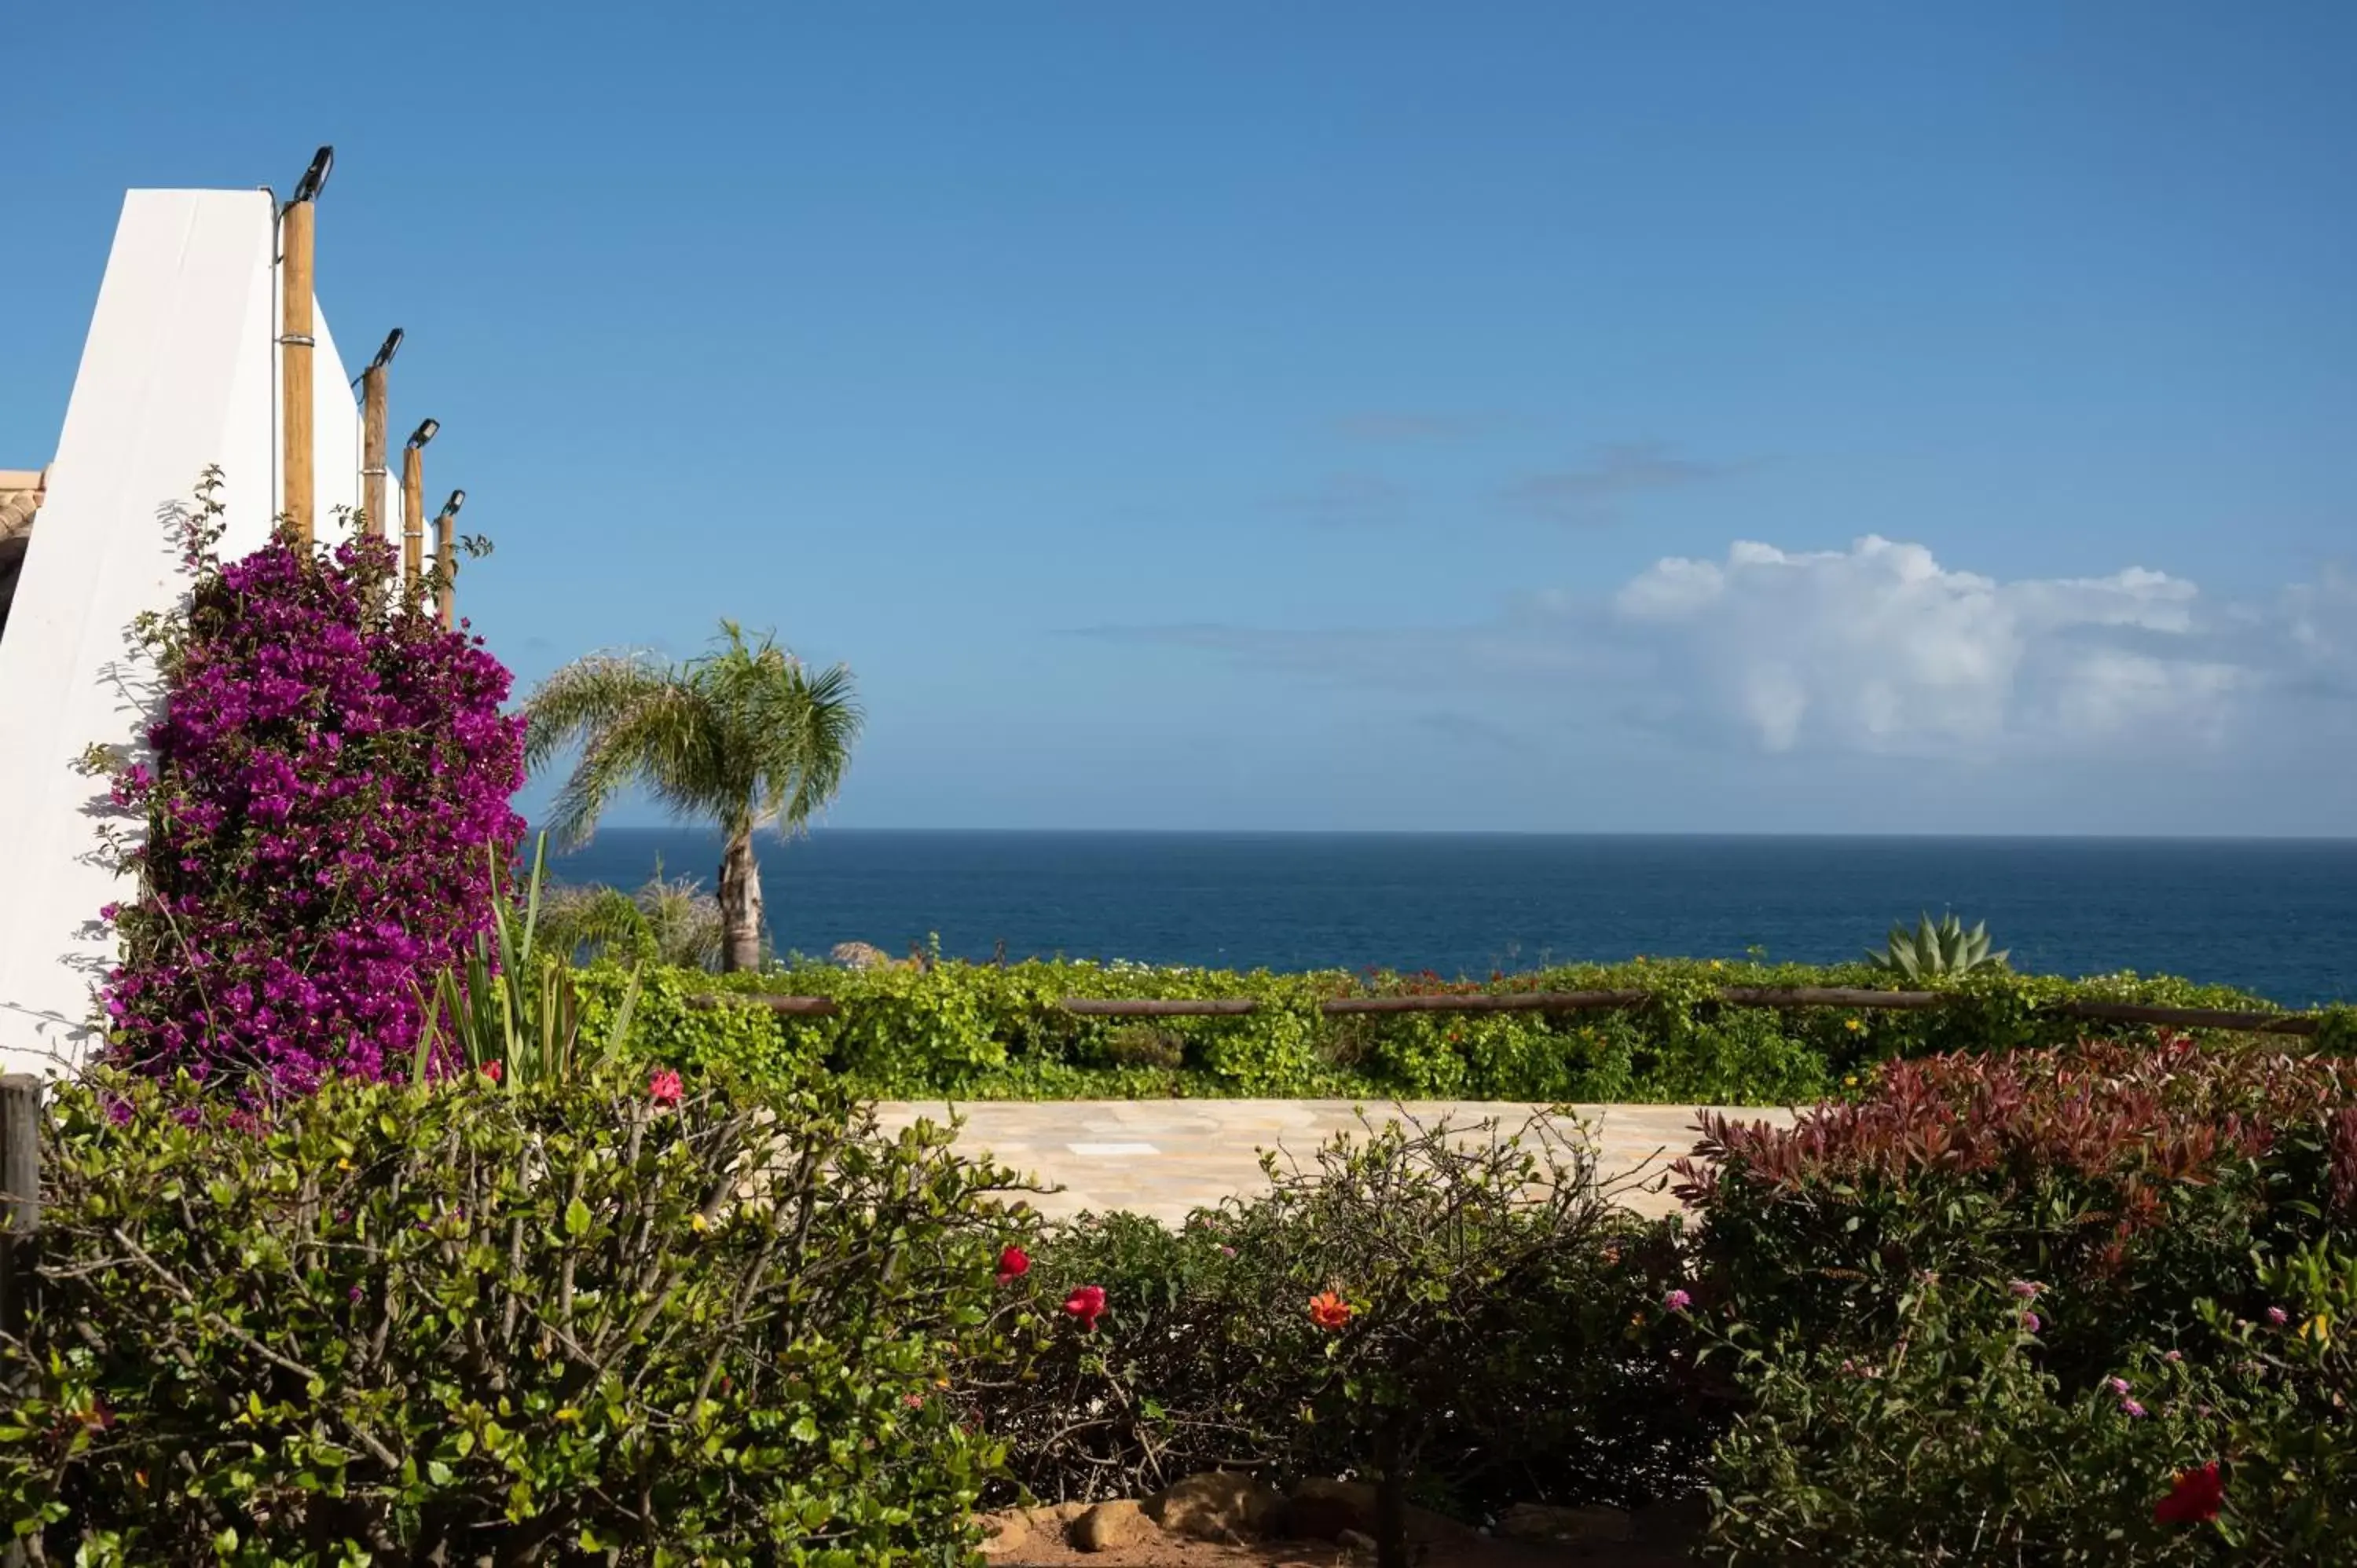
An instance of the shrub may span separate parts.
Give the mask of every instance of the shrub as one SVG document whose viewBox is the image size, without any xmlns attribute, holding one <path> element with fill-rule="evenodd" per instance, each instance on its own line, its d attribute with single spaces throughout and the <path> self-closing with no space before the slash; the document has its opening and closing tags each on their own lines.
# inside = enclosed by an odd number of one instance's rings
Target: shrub
<svg viewBox="0 0 2357 1568">
<path fill-rule="evenodd" d="M 1734 1568 L 1788 1564 L 1986 1563 L 2099 1564 L 2215 1561 L 2194 1532 L 2155 1520 L 2152 1509 L 2176 1473 L 2214 1459 L 2223 1422 L 2145 1368 L 2131 1388 L 2143 1391 L 2133 1416 L 2108 1387 L 2070 1394 L 2039 1367 L 2017 1303 L 2002 1285 L 1960 1292 L 1930 1285 L 1903 1296 L 1898 1337 L 1845 1352 L 1791 1336 L 1747 1362 L 1745 1382 L 1755 1402 L 1714 1450 L 1707 1560 Z"/>
<path fill-rule="evenodd" d="M 1860 1102 L 1817 1106 L 1788 1131 L 1706 1115 L 1700 1157 L 1678 1162 L 1683 1195 L 1703 1219 L 1696 1250 L 1705 1292 L 1823 1342 L 1885 1332 L 1900 1296 L 1920 1272 L 2034 1282 L 2045 1286 L 2046 1364 L 2077 1389 L 2142 1344 L 2167 1345 L 2193 1328 L 2195 1304 L 2247 1274 L 2253 1249 L 2282 1253 L 2357 1219 L 2357 1063 L 2201 1047 L 2180 1038 L 2149 1050 L 2115 1043 L 1991 1057 L 1953 1056 L 1887 1065 Z"/>
<path fill-rule="evenodd" d="M 2149 1039 L 2149 1029 L 2061 1017 L 2052 1004 L 2069 999 L 2263 1010 L 2265 1004 L 2222 988 L 2122 975 L 2076 982 L 1991 970 L 1927 982 L 1948 996 L 1943 1006 L 1894 1013 L 1836 1007 L 1772 1009 L 1716 1002 L 1719 986 L 1892 988 L 1901 983 L 1864 964 L 1819 967 L 1690 961 L 1566 966 L 1471 982 L 1391 972 L 1280 974 L 1060 961 L 852 970 L 813 964 L 718 977 L 682 972 L 678 991 L 748 998 L 762 993 L 832 997 L 838 1015 L 742 1020 L 726 1026 L 782 1040 L 791 1062 L 822 1059 L 877 1093 L 904 1097 L 1156 1094 L 1770 1104 L 1813 1101 L 1880 1060 L 1938 1052 L 2073 1043 L 2083 1035 Z M 1622 1008 L 1573 1012 L 1321 1014 L 1326 999 L 1534 991 L 1633 992 L 1640 999 Z M 1140 1058 L 1135 1021 L 1071 1015 L 1058 1004 L 1067 996 L 1248 999 L 1260 1006 L 1243 1016 L 1156 1018 L 1156 1049 Z M 668 1034 L 656 1034 L 647 1049 L 669 1050 Z"/>
<path fill-rule="evenodd" d="M 818 1059 L 806 1036 L 764 1008 L 748 1006 L 705 1007 L 694 1000 L 713 989 L 714 977 L 697 971 L 651 967 L 639 972 L 639 989 L 627 1032 L 627 1052 L 643 1062 L 673 1064 L 692 1074 L 718 1076 L 771 1087 L 791 1087 L 812 1077 Z M 604 1039 L 630 989 L 632 971 L 607 962 L 576 972 L 576 988 L 581 1001 L 581 1027 L 586 1037 Z"/>
<path fill-rule="evenodd" d="M 183 521 L 185 558 L 195 578 L 184 609 L 140 628 L 164 674 L 163 712 L 146 733 L 155 765 L 133 764 L 116 777 L 116 801 L 146 816 L 145 841 L 125 853 L 141 883 L 135 902 L 102 912 L 119 923 L 124 957 L 103 988 L 119 1052 L 140 1068 L 307 1087 L 331 1072 L 370 1078 L 406 1062 L 419 1026 L 419 995 L 489 919 L 490 863 L 511 855 L 523 824 L 507 802 L 522 780 L 522 723 L 500 714 L 511 677 L 475 637 L 438 629 L 415 588 L 404 591 L 390 544 L 364 536 L 319 555 L 282 537 L 241 561 L 223 565 L 212 553 L 221 510 L 215 473 Z"/>
<path fill-rule="evenodd" d="M 992 1275 L 1001 1248 L 1029 1234 L 993 1197 L 1004 1174 L 951 1157 L 935 1132 L 886 1138 L 839 1093 L 682 1094 L 676 1078 L 518 1088 L 470 1074 L 434 1090 L 328 1079 L 316 1094 L 247 1112 L 174 1084 L 116 1076 L 59 1093 L 50 1114 L 40 1307 L 18 1352 L 39 1389 L 0 1431 L 0 1501 L 49 1562 L 294 1564 L 457 1561 L 868 1564 L 964 1563 L 970 1507 L 999 1460 L 997 1446 L 958 1423 L 942 1380 L 1019 1326 Z"/>
<path fill-rule="evenodd" d="M 1272 1476 L 1375 1474 L 1461 1515 L 1532 1498 L 1637 1500 L 1673 1488 L 1698 1460 L 1706 1432 L 1691 1397 L 1684 1328 L 1662 1299 L 1674 1254 L 1666 1231 L 1616 1208 L 1583 1144 L 1561 1142 L 1540 1123 L 1501 1141 L 1495 1126 L 1415 1128 L 1391 1123 L 1325 1147 L 1308 1169 L 1274 1165 L 1268 1195 L 1200 1212 L 1176 1231 L 1134 1215 L 1087 1217 L 1049 1238 L 1029 1276 L 1042 1303 L 1088 1283 L 1106 1292 L 1100 1332 L 1044 1343 L 1028 1376 L 976 1374 L 979 1416 L 1010 1444 L 1015 1473 L 1039 1496 L 1081 1498 L 1151 1490 L 1182 1475 L 1221 1465 L 1247 1465 Z"/>
<path fill-rule="evenodd" d="M 2357 1304 L 2349 1255 L 2314 1251 L 2266 1272 L 2265 1287 L 2288 1306 L 2284 1325 L 2240 1320 L 2212 1305 L 2201 1314 L 2218 1331 L 2184 1351 L 2140 1346 L 2103 1380 L 2072 1390 L 2046 1370 L 2035 1319 L 2010 1282 L 1920 1281 L 1902 1296 L 1893 1327 L 1871 1348 L 1829 1348 L 1788 1332 L 1762 1348 L 1734 1337 L 1752 1404 L 1714 1450 L 1707 1560 L 1723 1564 L 1943 1563 L 2322 1564 L 2357 1560 L 2346 1526 L 2357 1503 L 2357 1440 L 2348 1435 L 2352 1358 L 2327 1326 Z"/>
</svg>

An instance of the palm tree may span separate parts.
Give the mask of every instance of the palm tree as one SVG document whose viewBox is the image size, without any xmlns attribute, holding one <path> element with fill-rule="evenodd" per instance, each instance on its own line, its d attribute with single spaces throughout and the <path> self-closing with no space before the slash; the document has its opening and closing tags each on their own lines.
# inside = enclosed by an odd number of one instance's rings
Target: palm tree
<svg viewBox="0 0 2357 1568">
<path fill-rule="evenodd" d="M 579 759 L 554 803 L 550 828 L 561 845 L 586 843 L 615 790 L 640 782 L 677 816 L 716 821 L 726 842 L 716 887 L 723 926 L 719 967 L 724 971 L 758 968 L 761 961 L 762 897 L 752 837 L 764 825 L 796 832 L 837 793 L 862 723 L 850 671 L 840 663 L 815 673 L 768 635 L 750 641 L 737 623 L 724 620 L 714 651 L 676 667 L 638 655 L 594 655 L 567 665 L 546 679 L 526 700 L 526 763 L 534 769 L 578 743 Z"/>
</svg>

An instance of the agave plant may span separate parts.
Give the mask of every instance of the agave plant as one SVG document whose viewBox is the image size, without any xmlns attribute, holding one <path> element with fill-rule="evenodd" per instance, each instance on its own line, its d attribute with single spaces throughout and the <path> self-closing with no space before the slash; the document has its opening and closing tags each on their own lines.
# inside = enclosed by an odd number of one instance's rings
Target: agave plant
<svg viewBox="0 0 2357 1568">
<path fill-rule="evenodd" d="M 1912 933 L 1900 923 L 1892 926 L 1886 950 L 1867 950 L 1867 959 L 1874 967 L 1914 980 L 1959 976 L 1982 968 L 2005 966 L 2009 950 L 1991 951 L 1985 922 L 1976 922 L 1968 931 L 1954 914 L 1947 914 L 1935 925 L 1925 913 Z"/>
<path fill-rule="evenodd" d="M 476 934 L 472 950 L 456 971 L 446 971 L 437 978 L 415 1048 L 413 1071 L 419 1081 L 447 1058 L 472 1070 L 490 1070 L 509 1085 L 566 1079 L 614 1058 L 626 1040 L 640 993 L 640 969 L 632 968 L 622 999 L 593 1056 L 581 1052 L 582 1010 L 567 958 L 537 945 L 546 835 L 540 834 L 535 846 L 527 889 L 521 912 L 507 893 L 495 893 L 492 930 Z M 498 865 L 493 859 L 493 885 L 499 886 Z"/>
</svg>

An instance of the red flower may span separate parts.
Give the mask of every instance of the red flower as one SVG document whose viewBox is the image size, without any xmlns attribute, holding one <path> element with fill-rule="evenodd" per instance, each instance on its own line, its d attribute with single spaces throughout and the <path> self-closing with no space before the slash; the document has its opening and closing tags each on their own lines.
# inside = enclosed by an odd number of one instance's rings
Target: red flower
<svg viewBox="0 0 2357 1568">
<path fill-rule="evenodd" d="M 662 1069 L 655 1071 L 649 1079 L 648 1093 L 652 1102 L 660 1106 L 675 1106 L 679 1104 L 683 1093 L 683 1084 L 681 1075 L 675 1069 Z"/>
<path fill-rule="evenodd" d="M 2176 1473 L 2169 1494 L 2155 1505 L 2154 1515 L 2156 1521 L 2166 1524 L 2193 1524 L 2215 1519 L 2222 1508 L 2224 1490 L 2218 1462 L 2213 1460 L 2200 1467 Z"/>
<path fill-rule="evenodd" d="M 1028 1273 L 1031 1265 L 1028 1254 L 1018 1246 L 1009 1245 L 1002 1252 L 998 1260 L 996 1278 L 998 1284 L 1003 1287 Z"/>
<path fill-rule="evenodd" d="M 1073 1290 L 1063 1303 L 1063 1309 L 1080 1322 L 1084 1330 L 1093 1332 L 1098 1319 L 1105 1310 L 1106 1294 L 1103 1287 L 1095 1285 L 1083 1285 Z"/>
<path fill-rule="evenodd" d="M 495 1084 L 502 1081 L 503 1069 L 501 1061 L 495 1058 L 483 1064 L 480 1069 L 483 1075 Z"/>
<path fill-rule="evenodd" d="M 1347 1327 L 1354 1313 L 1354 1308 L 1335 1292 L 1329 1289 L 1312 1298 L 1308 1305 L 1309 1316 L 1318 1327 L 1329 1331 L 1337 1331 Z"/>
</svg>

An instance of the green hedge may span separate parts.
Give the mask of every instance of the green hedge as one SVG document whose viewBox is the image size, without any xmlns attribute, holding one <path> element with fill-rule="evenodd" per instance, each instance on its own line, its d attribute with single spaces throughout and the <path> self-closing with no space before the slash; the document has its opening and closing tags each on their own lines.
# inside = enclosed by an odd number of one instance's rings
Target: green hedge
<svg viewBox="0 0 2357 1568">
<path fill-rule="evenodd" d="M 950 1373 L 1028 1330 L 993 1276 L 1001 1248 L 1033 1230 L 994 1196 L 1007 1177 L 950 1154 L 938 1130 L 888 1137 L 833 1086 L 728 1095 L 640 1075 L 522 1090 L 474 1073 L 425 1089 L 331 1081 L 317 1093 L 250 1110 L 193 1088 L 113 1076 L 56 1094 L 48 1124 L 38 1306 L 5 1371 L 33 1386 L 0 1420 L 0 1516 L 32 1541 L 36 1563 L 305 1565 L 450 1562 L 866 1565 L 967 1563 L 971 1510 L 1003 1453 L 942 1398 Z"/>
<path fill-rule="evenodd" d="M 1243 1096 L 1792 1104 L 1835 1093 L 1873 1061 L 1943 1051 L 2008 1048 L 2151 1032 L 2060 1016 L 2052 1004 L 2069 998 L 2266 1011 L 2268 1004 L 2229 988 L 2128 973 L 2077 981 L 1993 971 L 1952 983 L 1953 1004 L 1915 1012 L 1724 1006 L 1707 998 L 1722 985 L 1899 988 L 1872 967 L 1639 961 L 1628 964 L 1565 966 L 1469 983 L 1397 973 L 1231 972 L 1055 961 L 853 972 L 813 963 L 726 978 L 675 969 L 649 972 L 633 1036 L 645 1058 L 726 1068 L 760 1077 L 792 1076 L 820 1062 L 870 1091 L 888 1097 L 1036 1098 Z M 1324 1016 L 1318 1004 L 1331 997 L 1458 992 L 1626 990 L 1647 992 L 1647 1004 L 1616 1012 Z M 1254 998 L 1261 1009 L 1242 1017 L 1138 1021 L 1073 1016 L 1057 1005 L 1064 997 Z M 780 1017 L 755 1004 L 698 1009 L 690 998 L 709 993 L 826 995 L 842 1004 L 834 1017 Z M 622 971 L 600 965 L 584 972 L 594 1026 L 622 993 Z"/>
</svg>

